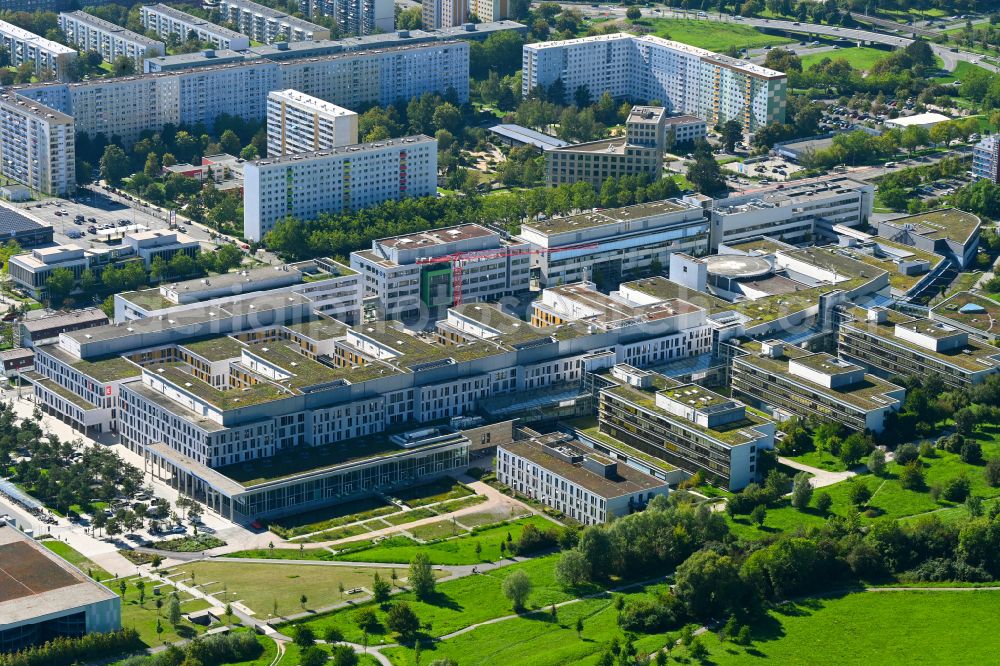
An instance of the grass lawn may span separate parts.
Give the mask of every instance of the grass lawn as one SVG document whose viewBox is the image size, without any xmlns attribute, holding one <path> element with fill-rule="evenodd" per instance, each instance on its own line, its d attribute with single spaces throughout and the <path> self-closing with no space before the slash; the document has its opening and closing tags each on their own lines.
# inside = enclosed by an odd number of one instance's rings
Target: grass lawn
<svg viewBox="0 0 1000 666">
<path fill-rule="evenodd" d="M 442 478 L 430 483 L 398 491 L 392 494 L 412 508 L 439 502 L 468 496 L 474 494 L 472 490 L 451 478 Z"/>
<path fill-rule="evenodd" d="M 45 539 L 38 542 L 48 549 L 63 558 L 86 574 L 99 581 L 111 579 L 112 575 L 99 566 L 94 563 L 69 545 L 61 541 L 53 539 Z"/>
<path fill-rule="evenodd" d="M 555 525 L 551 521 L 539 516 L 531 516 L 506 524 L 480 530 L 468 535 L 429 544 L 419 544 L 405 537 L 395 537 L 387 539 L 368 549 L 352 551 L 337 557 L 346 561 L 381 562 L 408 564 L 416 552 L 422 552 L 428 556 L 432 564 L 453 565 L 471 564 L 496 561 L 500 558 L 499 544 L 509 533 L 515 542 L 526 524 L 533 524 L 542 530 Z M 477 556 L 475 550 L 477 542 L 481 547 L 481 554 Z"/>
<path fill-rule="evenodd" d="M 268 548 L 240 551 L 224 554 L 222 557 L 256 559 L 301 560 L 312 560 L 329 561 L 334 559 L 333 553 L 325 548 L 276 548 L 272 549 Z"/>
<path fill-rule="evenodd" d="M 225 587 L 229 601 L 238 600 L 256 612 L 257 617 L 264 619 L 272 614 L 276 602 L 278 615 L 301 612 L 300 598 L 304 593 L 309 599 L 305 605 L 306 609 L 329 605 L 340 600 L 338 583 L 343 583 L 344 588 L 369 587 L 376 569 L 362 567 L 230 562 L 222 561 L 197 561 L 171 569 L 169 573 L 172 580 L 189 580 L 193 571 L 197 583 L 207 592 L 221 592 Z M 216 596 L 222 602 L 222 594 Z"/>
<path fill-rule="evenodd" d="M 437 637 L 473 624 L 512 613 L 511 603 L 504 597 L 501 588 L 503 580 L 516 570 L 523 570 L 532 581 L 533 589 L 526 605 L 530 611 L 598 591 L 598 587 L 586 586 L 572 591 L 564 589 L 555 582 L 553 571 L 557 556 L 553 555 L 493 570 L 480 575 L 473 575 L 439 584 L 434 598 L 428 602 L 417 601 L 411 593 L 404 593 L 393 598 L 407 601 L 422 623 L 430 622 L 432 627 L 430 634 Z M 362 643 L 363 636 L 354 621 L 354 609 L 342 609 L 305 622 L 321 637 L 328 626 L 338 626 L 347 641 Z M 377 645 L 396 641 L 383 626 L 368 635 L 369 645 Z M 385 613 L 374 604 L 364 604 L 360 606 L 375 608 L 380 621 L 384 621 Z"/>
<path fill-rule="evenodd" d="M 426 646 L 421 657 L 421 664 L 446 657 L 465 666 L 491 666 L 495 664 L 516 664 L 520 666 L 561 666 L 565 664 L 594 664 L 612 638 L 622 639 L 623 633 L 619 628 L 611 596 L 581 601 L 558 609 L 555 621 L 546 609 L 524 617 L 488 625 L 451 639 Z M 651 652 L 661 648 L 666 642 L 666 635 L 639 635 L 634 639 L 638 652 Z M 410 648 L 389 648 L 383 652 L 396 664 L 403 666 L 415 666 L 414 653 Z M 646 592 L 638 591 L 622 595 L 629 599 L 650 595 Z M 578 637 L 575 626 L 578 619 L 583 621 L 583 630 Z"/>
<path fill-rule="evenodd" d="M 732 47 L 741 49 L 756 48 L 792 43 L 791 39 L 765 34 L 749 26 L 709 21 L 682 19 L 646 19 L 639 23 L 652 29 L 653 35 L 721 53 Z"/>
<path fill-rule="evenodd" d="M 269 528 L 281 537 L 288 538 L 325 530 L 355 522 L 386 515 L 400 511 L 399 507 L 387 504 L 375 497 L 348 502 L 269 521 Z"/>
<path fill-rule="evenodd" d="M 205 631 L 207 627 L 193 624 L 185 619 L 175 628 L 166 619 L 169 596 L 173 588 L 169 586 L 161 586 L 159 595 L 153 595 L 154 581 L 146 580 L 144 603 L 139 602 L 140 595 L 135 583 L 140 579 L 133 577 L 125 580 L 127 587 L 122 603 L 122 627 L 134 627 L 139 632 L 140 638 L 147 646 L 154 646 L 183 639 L 189 639 Z M 204 601 L 192 598 L 188 595 L 180 593 L 182 613 L 197 611 L 209 607 Z M 121 596 L 117 583 L 109 582 L 109 587 Z M 156 628 L 158 616 L 163 632 L 157 635 Z M 158 610 L 156 606 L 156 598 L 161 598 L 163 602 L 162 608 Z"/>
<path fill-rule="evenodd" d="M 258 635 L 256 638 L 263 648 L 263 651 L 258 658 L 250 661 L 235 662 L 227 666 L 269 666 L 275 659 L 277 655 L 277 644 L 271 639 L 265 636 Z"/>
<path fill-rule="evenodd" d="M 868 593 L 860 592 L 837 598 L 812 599 L 774 611 L 752 626 L 753 645 L 745 648 L 707 636 L 703 641 L 710 651 L 709 662 L 720 665 L 752 663 L 866 665 L 876 663 L 884 666 L 908 664 L 991 664 L 995 651 L 995 613 L 1000 597 L 998 592 L 912 592 Z"/>
<path fill-rule="evenodd" d="M 414 538 L 425 541 L 432 541 L 440 539 L 444 539 L 466 533 L 466 529 L 449 519 L 437 521 L 408 530 Z"/>
<path fill-rule="evenodd" d="M 966 61 L 959 61 L 954 71 L 942 76 L 932 79 L 936 82 L 940 82 L 944 83 L 951 82 L 955 80 L 964 80 L 965 77 L 975 73 L 984 73 L 991 74 L 991 72 L 982 67 Z"/>
<path fill-rule="evenodd" d="M 789 459 L 793 460 L 802 464 L 833 472 L 845 471 L 847 467 L 840 458 L 836 457 L 825 451 L 818 451 L 814 450 L 798 456 L 789 456 Z"/>
<path fill-rule="evenodd" d="M 480 494 L 444 502 L 434 507 L 434 510 L 439 514 L 444 514 L 473 506 L 487 501 L 488 497 L 481 495 Z"/>
<path fill-rule="evenodd" d="M 952 515 L 942 510 L 957 507 L 955 503 L 942 500 L 935 501 L 926 490 L 936 484 L 942 484 L 965 473 L 970 482 L 972 494 L 988 499 L 1000 497 L 1000 488 L 992 488 L 985 481 L 982 465 L 965 464 L 957 454 L 937 450 L 933 458 L 921 458 L 927 489 L 919 491 L 904 489 L 897 478 L 901 467 L 892 462 L 888 464 L 883 477 L 867 474 L 856 477 L 857 481 L 866 483 L 873 494 L 868 506 L 874 514 L 871 518 L 862 514 L 862 521 L 885 516 L 899 518 L 931 513 L 957 520 L 965 510 L 960 508 Z M 763 529 L 749 523 L 746 516 L 740 516 L 735 520 L 730 519 L 730 524 L 735 534 L 748 539 L 761 538 L 779 531 L 790 531 L 801 525 L 806 527 L 819 524 L 826 518 L 814 510 L 801 512 L 785 504 L 781 507 L 768 509 Z M 844 482 L 816 490 L 813 496 L 813 506 L 819 493 L 827 492 L 833 500 L 831 511 L 839 515 L 847 515 L 853 511 L 849 501 L 849 483 Z M 1000 426 L 986 426 L 977 436 L 982 446 L 984 459 L 1000 456 Z"/>
<path fill-rule="evenodd" d="M 851 47 L 805 55 L 801 57 L 802 66 L 804 70 L 826 58 L 833 60 L 844 59 L 856 70 L 868 71 L 876 61 L 890 55 L 891 51 L 866 47 Z"/>
<path fill-rule="evenodd" d="M 292 540 L 314 543 L 337 540 L 359 535 L 365 533 L 369 532 L 373 529 L 380 529 L 386 526 L 373 522 L 362 524 L 357 524 L 316 533 L 306 537 L 297 537 Z"/>
<path fill-rule="evenodd" d="M 424 508 L 418 508 L 411 511 L 391 515 L 380 519 L 381 521 L 386 523 L 391 526 L 396 526 L 436 516 L 436 512 L 430 509 Z M 374 525 L 368 524 L 372 529 L 375 529 Z"/>
</svg>

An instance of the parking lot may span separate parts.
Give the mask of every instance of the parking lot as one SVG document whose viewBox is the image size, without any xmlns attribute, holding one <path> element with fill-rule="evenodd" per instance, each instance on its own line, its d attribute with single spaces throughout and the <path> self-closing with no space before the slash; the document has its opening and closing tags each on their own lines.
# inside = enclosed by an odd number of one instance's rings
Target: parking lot
<svg viewBox="0 0 1000 666">
<path fill-rule="evenodd" d="M 61 244 L 73 243 L 85 247 L 104 247 L 108 241 L 102 241 L 102 235 L 112 242 L 121 238 L 119 234 L 88 233 L 88 227 L 113 229 L 121 232 L 145 229 L 151 230 L 168 228 L 165 212 L 149 211 L 143 208 L 132 207 L 103 195 L 81 189 L 76 199 L 48 198 L 43 201 L 17 205 L 42 222 L 53 225 L 55 242 Z M 185 233 L 200 241 L 210 241 L 209 233 L 192 225 Z M 84 222 L 77 224 L 77 216 L 82 216 Z M 82 237 L 73 238 L 79 233 Z"/>
<path fill-rule="evenodd" d="M 771 157 L 751 163 L 731 162 L 721 166 L 724 172 L 736 173 L 743 177 L 755 177 L 774 182 L 783 182 L 790 176 L 803 168 L 782 158 Z"/>
</svg>

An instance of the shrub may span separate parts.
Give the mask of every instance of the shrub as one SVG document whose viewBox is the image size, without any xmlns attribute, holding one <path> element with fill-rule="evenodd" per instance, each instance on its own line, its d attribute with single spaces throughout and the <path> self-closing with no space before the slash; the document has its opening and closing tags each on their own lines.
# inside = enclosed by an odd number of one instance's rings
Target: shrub
<svg viewBox="0 0 1000 666">
<path fill-rule="evenodd" d="M 981 464 L 983 460 L 982 455 L 982 449 L 980 444 L 975 441 L 968 441 L 960 448 L 960 456 L 962 461 L 966 463 L 976 465 Z"/>
<path fill-rule="evenodd" d="M 828 513 L 832 505 L 832 498 L 830 494 L 826 492 L 820 492 L 816 498 L 816 506 L 819 511 L 824 514 Z"/>
<path fill-rule="evenodd" d="M 942 491 L 942 495 L 945 500 L 953 502 L 963 502 L 970 495 L 971 485 L 966 475 L 962 475 L 951 479 L 945 482 Z"/>
<path fill-rule="evenodd" d="M 513 547 L 513 552 L 522 555 L 557 546 L 559 542 L 559 530 L 555 527 L 544 530 L 540 530 L 534 524 L 527 524 L 522 531 L 520 537 Z"/>
<path fill-rule="evenodd" d="M 936 456 L 936 452 L 933 444 L 929 441 L 925 441 L 920 444 L 919 453 L 920 457 L 925 458 L 932 458 Z"/>
<path fill-rule="evenodd" d="M 905 466 L 917 460 L 919 456 L 919 450 L 913 443 L 907 443 L 898 447 L 895 453 L 895 462 L 901 466 Z"/>
<path fill-rule="evenodd" d="M 957 581 L 972 582 L 983 582 L 992 580 L 992 576 L 982 568 L 969 565 L 965 562 L 942 558 L 926 560 L 916 567 L 900 575 L 902 581 L 925 582 Z"/>
<path fill-rule="evenodd" d="M 984 473 L 986 481 L 991 487 L 996 487 L 1000 486 L 1000 458 L 992 458 L 987 463 Z"/>
<path fill-rule="evenodd" d="M 810 476 L 807 472 L 799 472 L 794 478 L 791 501 L 792 506 L 800 510 L 804 510 L 809 505 L 813 492 L 813 488 L 809 480 Z"/>
<path fill-rule="evenodd" d="M 869 456 L 867 463 L 868 468 L 875 476 L 880 476 L 884 473 L 886 464 L 886 457 L 884 451 L 875 448 Z"/>
<path fill-rule="evenodd" d="M 653 600 L 640 599 L 629 602 L 624 606 L 619 615 L 619 626 L 625 631 L 650 634 L 666 631 L 677 625 L 683 613 L 675 596 L 671 595 L 663 595 L 661 599 Z"/>
<path fill-rule="evenodd" d="M 899 472 L 899 479 L 903 488 L 916 491 L 923 490 L 925 486 L 924 475 L 921 467 L 919 461 L 912 461 Z"/>
</svg>

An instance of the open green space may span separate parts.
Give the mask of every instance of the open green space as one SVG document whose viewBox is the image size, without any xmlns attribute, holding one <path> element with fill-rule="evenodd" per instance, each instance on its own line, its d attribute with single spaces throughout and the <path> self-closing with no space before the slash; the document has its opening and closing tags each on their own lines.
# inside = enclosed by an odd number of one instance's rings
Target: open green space
<svg viewBox="0 0 1000 666">
<path fill-rule="evenodd" d="M 762 33 L 749 26 L 730 23 L 684 19 L 644 19 L 638 24 L 651 28 L 653 35 L 717 52 L 722 52 L 732 48 L 744 49 L 778 45 L 792 43 L 792 39 Z"/>
<path fill-rule="evenodd" d="M 974 465 L 963 462 L 959 455 L 938 449 L 932 458 L 920 458 L 926 486 L 921 490 L 904 489 L 899 480 L 900 466 L 894 463 L 887 464 L 885 473 L 880 478 L 870 474 L 859 475 L 854 481 L 865 483 L 874 494 L 867 504 L 867 512 L 862 513 L 862 521 L 868 521 L 881 517 L 901 518 L 931 513 L 940 517 L 947 515 L 944 510 L 955 508 L 954 520 L 966 509 L 944 499 L 934 500 L 930 493 L 931 488 L 963 475 L 968 478 L 972 494 L 988 499 L 1000 497 L 1000 489 L 989 486 L 984 477 L 984 465 Z M 757 539 L 771 536 L 780 531 L 793 531 L 799 527 L 819 526 L 827 518 L 814 508 L 817 494 L 829 493 L 832 500 L 831 513 L 846 516 L 854 512 L 849 500 L 850 482 L 842 482 L 834 485 L 819 489 L 813 495 L 812 506 L 805 511 L 797 511 L 784 500 L 780 507 L 768 508 L 763 527 L 754 526 L 745 515 L 728 519 L 733 532 L 742 538 Z M 976 436 L 982 447 L 984 460 L 1000 456 L 1000 426 L 984 426 Z"/>
<path fill-rule="evenodd" d="M 197 584 L 206 592 L 220 592 L 225 588 L 227 601 L 240 601 L 253 610 L 260 619 L 276 615 L 280 616 L 303 611 L 301 596 L 306 595 L 305 610 L 336 604 L 341 600 L 338 584 L 342 584 L 345 589 L 361 587 L 369 588 L 376 568 L 341 566 L 318 566 L 277 563 L 248 563 L 216 560 L 191 562 L 169 570 L 170 579 L 179 581 L 190 579 L 193 572 Z M 222 603 L 223 594 L 216 596 Z"/>
<path fill-rule="evenodd" d="M 841 459 L 833 455 L 827 451 L 821 451 L 813 450 L 801 455 L 795 456 L 788 456 L 790 459 L 802 464 L 829 471 L 837 472 L 846 470 L 848 468 Z"/>
<path fill-rule="evenodd" d="M 508 523 L 475 531 L 467 535 L 426 544 L 419 544 L 415 541 L 406 537 L 390 537 L 366 549 L 353 549 L 335 558 L 347 561 L 393 563 L 408 564 L 417 552 L 425 553 L 432 564 L 447 565 L 464 565 L 498 561 L 501 555 L 499 547 L 501 541 L 507 541 L 508 533 L 515 543 L 526 525 L 531 524 L 543 530 L 555 526 L 553 522 L 539 516 L 531 516 Z M 476 543 L 481 547 L 480 555 L 476 554 Z"/>
<path fill-rule="evenodd" d="M 281 660 L 277 662 L 276 666 L 298 666 L 301 662 L 302 649 L 293 643 L 288 643 L 285 647 L 285 651 L 282 655 Z M 358 654 L 357 666 L 378 666 L 379 664 L 375 657 L 369 654 Z M 317 646 L 325 652 L 330 652 L 331 647 L 326 645 L 319 645 Z"/>
<path fill-rule="evenodd" d="M 123 627 L 133 627 L 139 632 L 140 638 L 145 644 L 152 647 L 162 643 L 192 638 L 210 628 L 194 624 L 184 619 L 175 627 L 166 619 L 170 593 L 174 590 L 172 586 L 166 585 L 160 586 L 156 581 L 144 580 L 145 586 L 143 596 L 135 585 L 140 579 L 136 577 L 124 579 L 126 587 L 121 606 Z M 189 594 L 179 593 L 181 613 L 195 612 L 209 607 L 205 601 L 191 598 Z M 121 596 L 118 581 L 106 581 L 107 586 Z M 163 633 L 157 633 L 156 628 L 158 618 Z M 157 599 L 162 600 L 162 606 L 158 609 L 156 603 Z M 159 594 L 154 594 L 154 588 L 159 586 Z M 144 597 L 140 604 L 140 596 Z"/>
<path fill-rule="evenodd" d="M 393 598 L 408 602 L 422 623 L 430 622 L 433 636 L 440 636 L 473 624 L 512 613 L 511 603 L 504 597 L 501 587 L 504 579 L 516 570 L 523 570 L 532 582 L 532 591 L 526 605 L 528 610 L 546 608 L 550 605 L 599 591 L 596 586 L 588 585 L 572 590 L 566 590 L 556 583 L 553 573 L 557 555 L 534 559 L 482 573 L 440 583 L 430 601 L 418 601 L 412 593 L 406 592 Z M 322 615 L 305 622 L 321 637 L 328 626 L 335 626 L 341 630 L 346 640 L 361 643 L 365 639 L 354 620 L 355 609 L 361 607 L 374 609 L 382 625 L 368 634 L 368 645 L 385 644 L 396 640 L 384 626 L 385 612 L 372 602 Z"/>
<path fill-rule="evenodd" d="M 971 74 L 978 73 L 991 73 L 982 67 L 966 61 L 959 61 L 954 71 L 933 79 L 936 82 L 948 83 L 956 80 L 960 81 Z"/>
<path fill-rule="evenodd" d="M 491 666 L 495 664 L 516 664 L 520 666 L 560 666 L 566 664 L 595 664 L 613 637 L 623 641 L 623 631 L 618 627 L 613 598 L 609 595 L 591 599 L 587 599 L 558 608 L 555 620 L 546 609 L 518 618 L 483 626 L 472 631 L 425 647 L 420 662 L 425 663 L 438 659 L 448 658 L 465 666 Z M 638 652 L 650 653 L 663 647 L 667 640 L 666 634 L 646 635 L 638 634 L 634 643 Z M 387 649 L 383 652 L 395 664 L 402 666 L 416 666 L 413 649 L 400 647 Z M 621 594 L 628 600 L 651 596 L 648 591 L 640 590 Z M 583 624 L 583 629 L 578 636 L 575 629 L 578 618 Z"/>
<path fill-rule="evenodd" d="M 373 529 L 380 529 L 384 527 L 380 519 L 361 524 L 354 524 L 343 527 L 316 533 L 306 537 L 295 537 L 295 540 L 300 542 L 315 543 L 343 539 L 369 532 Z"/>
<path fill-rule="evenodd" d="M 743 647 L 709 637 L 702 642 L 711 650 L 707 662 L 719 665 L 757 663 L 817 665 L 878 664 L 884 666 L 908 664 L 991 664 L 995 656 L 995 612 L 1000 599 L 1000 592 L 975 592 L 860 592 L 836 598 L 811 599 L 779 607 L 751 625 L 753 641 L 751 646 Z"/>
<path fill-rule="evenodd" d="M 867 47 L 851 47 L 820 52 L 805 55 L 801 57 L 802 69 L 807 69 L 812 65 L 828 58 L 832 60 L 844 59 L 856 70 L 869 71 L 875 62 L 891 54 L 891 51 Z"/>
<path fill-rule="evenodd" d="M 95 580 L 104 581 L 112 578 L 112 575 L 96 564 L 87 558 L 68 544 L 54 539 L 45 539 L 38 542 L 54 553 L 60 556 L 89 576 Z"/>
<path fill-rule="evenodd" d="M 444 519 L 413 528 L 407 531 L 415 538 L 424 541 L 432 541 L 440 539 L 444 539 L 466 533 L 465 529 L 454 521 L 450 519 Z"/>
</svg>

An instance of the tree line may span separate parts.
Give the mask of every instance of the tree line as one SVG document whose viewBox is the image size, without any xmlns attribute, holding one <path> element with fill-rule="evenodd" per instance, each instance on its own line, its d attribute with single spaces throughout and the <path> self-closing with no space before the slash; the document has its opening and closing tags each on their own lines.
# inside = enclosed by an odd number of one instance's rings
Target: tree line
<svg viewBox="0 0 1000 666">
<path fill-rule="evenodd" d="M 264 245 L 289 260 L 299 260 L 324 256 L 346 256 L 352 251 L 368 247 L 374 239 L 469 223 L 500 225 L 515 233 L 521 223 L 541 215 L 558 215 L 591 208 L 623 206 L 675 197 L 679 192 L 676 183 L 668 178 L 651 183 L 646 175 L 606 179 L 598 193 L 589 183 L 564 184 L 554 188 L 542 188 L 489 195 L 408 198 L 398 201 L 388 201 L 361 210 L 336 214 L 322 214 L 315 220 L 300 220 L 290 217 L 280 221 L 264 238 Z"/>
</svg>

